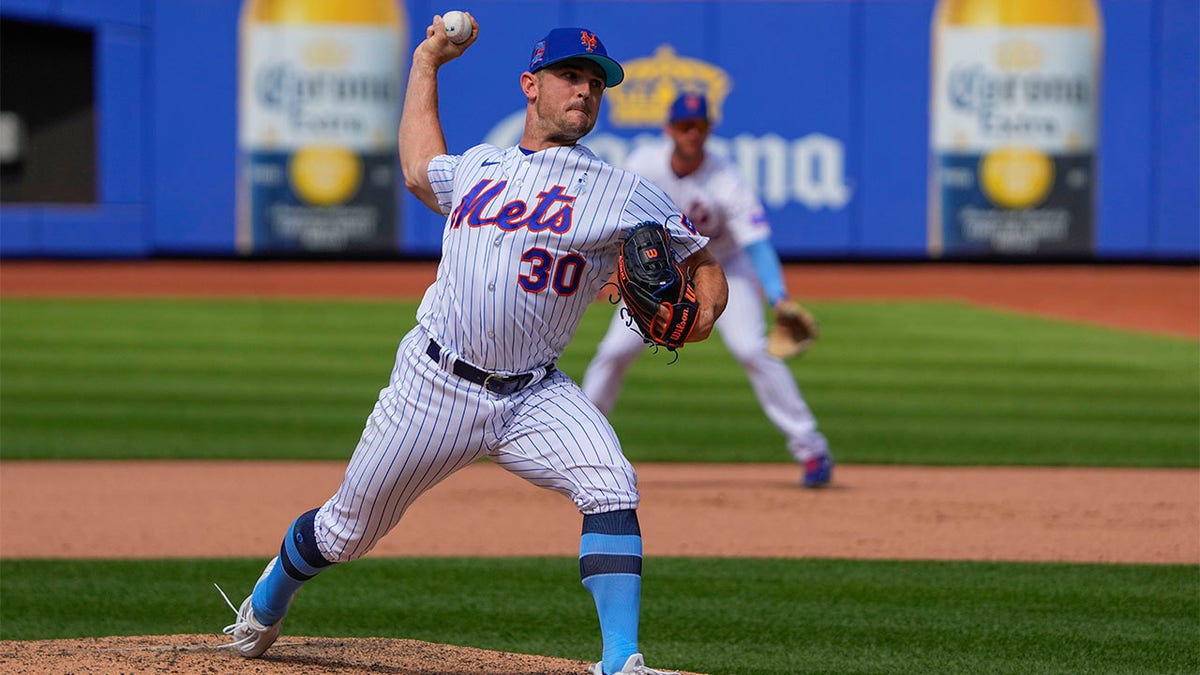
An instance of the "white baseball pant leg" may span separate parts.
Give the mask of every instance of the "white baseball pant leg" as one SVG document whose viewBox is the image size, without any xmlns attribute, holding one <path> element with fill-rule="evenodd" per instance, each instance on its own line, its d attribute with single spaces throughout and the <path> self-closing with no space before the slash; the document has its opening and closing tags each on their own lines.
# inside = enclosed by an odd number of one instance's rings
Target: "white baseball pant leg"
<svg viewBox="0 0 1200 675">
<path fill-rule="evenodd" d="M 728 303 L 716 326 L 726 347 L 747 373 L 753 389 L 766 416 L 786 436 L 788 450 L 798 462 L 829 451 L 826 440 L 817 429 L 817 421 L 803 398 L 792 372 L 783 361 L 769 354 L 767 350 L 766 326 L 756 275 L 749 257 L 740 253 L 720 262 L 725 270 L 728 286 Z"/>
<path fill-rule="evenodd" d="M 623 455 L 612 427 L 564 372 L 556 371 L 543 381 L 509 396 L 500 396 L 446 371 L 426 355 L 428 335 L 419 326 L 402 339 L 388 386 L 382 390 L 336 493 L 319 509 L 314 522 L 320 553 L 332 563 L 359 559 L 396 525 L 415 499 L 448 476 L 489 454 L 500 466 L 537 485 L 566 494 L 584 514 L 637 508 L 636 474 Z"/>
</svg>

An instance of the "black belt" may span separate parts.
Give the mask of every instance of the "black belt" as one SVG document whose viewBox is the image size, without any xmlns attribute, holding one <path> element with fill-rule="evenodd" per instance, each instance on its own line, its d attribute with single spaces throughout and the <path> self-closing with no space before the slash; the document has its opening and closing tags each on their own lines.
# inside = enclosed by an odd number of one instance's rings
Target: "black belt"
<svg viewBox="0 0 1200 675">
<path fill-rule="evenodd" d="M 452 373 L 467 380 L 482 386 L 490 391 L 499 395 L 510 395 L 550 375 L 556 369 L 553 363 L 543 366 L 544 374 L 540 375 L 536 372 L 532 372 L 513 375 L 501 375 L 479 369 L 461 360 L 457 360 L 453 362 Z M 441 366 L 442 347 L 430 338 L 426 353 L 429 357 Z"/>
</svg>

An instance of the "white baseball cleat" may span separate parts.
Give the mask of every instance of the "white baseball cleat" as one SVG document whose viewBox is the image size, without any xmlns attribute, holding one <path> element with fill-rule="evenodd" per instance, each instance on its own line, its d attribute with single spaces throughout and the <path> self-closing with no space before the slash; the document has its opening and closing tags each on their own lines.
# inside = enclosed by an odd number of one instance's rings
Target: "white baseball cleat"
<svg viewBox="0 0 1200 675">
<path fill-rule="evenodd" d="M 252 597 L 247 597 L 237 612 L 237 617 L 236 621 L 223 629 L 224 634 L 230 635 L 234 638 L 232 642 L 218 647 L 233 649 L 242 656 L 248 658 L 255 658 L 261 656 L 276 640 L 280 633 L 282 620 L 270 626 L 263 626 L 254 616 L 252 606 Z"/>
<path fill-rule="evenodd" d="M 276 640 L 280 634 L 282 619 L 271 626 L 264 626 L 255 618 L 252 605 L 252 594 L 245 599 L 239 609 L 235 609 L 222 589 L 216 587 L 228 605 L 236 614 L 235 622 L 224 628 L 222 632 L 233 637 L 233 641 L 218 647 L 220 649 L 233 649 L 245 658 L 255 658 L 261 656 Z M 268 576 L 278 561 L 277 557 L 270 561 L 260 576 L 259 583 Z"/>
<path fill-rule="evenodd" d="M 653 669 L 645 666 L 643 656 L 639 653 L 635 653 L 628 658 L 625 664 L 620 671 L 608 675 L 679 675 L 678 671 L 662 671 Z M 589 675 L 604 675 L 602 662 L 593 665 L 589 670 Z"/>
</svg>

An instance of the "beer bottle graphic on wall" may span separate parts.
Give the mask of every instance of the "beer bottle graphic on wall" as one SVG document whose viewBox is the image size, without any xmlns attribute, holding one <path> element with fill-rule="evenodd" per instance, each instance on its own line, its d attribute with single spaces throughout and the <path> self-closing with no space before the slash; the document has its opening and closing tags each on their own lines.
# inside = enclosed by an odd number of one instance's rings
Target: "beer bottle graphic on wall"
<svg viewBox="0 0 1200 675">
<path fill-rule="evenodd" d="M 238 248 L 244 254 L 327 254 L 395 251 L 399 225 L 397 128 L 400 114 L 408 28 L 403 2 L 386 0 L 244 0 L 240 17 L 238 131 Z"/>
<path fill-rule="evenodd" d="M 1099 78 L 1102 47 L 1102 20 L 1094 0 L 938 0 L 932 28 L 929 247 L 932 256 L 1049 256 L 1086 257 L 1093 254 Z"/>
</svg>

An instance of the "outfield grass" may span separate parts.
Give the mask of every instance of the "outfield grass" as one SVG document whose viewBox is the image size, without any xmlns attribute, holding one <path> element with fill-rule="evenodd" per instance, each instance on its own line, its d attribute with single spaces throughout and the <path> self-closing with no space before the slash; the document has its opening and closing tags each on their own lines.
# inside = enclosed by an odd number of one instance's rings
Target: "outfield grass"
<svg viewBox="0 0 1200 675">
<path fill-rule="evenodd" d="M 5 298 L 0 304 L 0 410 L 0 441 L 4 458 L 192 458 L 345 459 L 352 449 L 379 389 L 385 385 L 399 337 L 414 324 L 414 302 L 305 302 L 285 300 L 58 300 Z M 1144 335 L 1041 319 L 951 303 L 846 303 L 813 304 L 823 326 L 823 338 L 808 356 L 790 363 L 840 462 L 960 465 L 1200 466 L 1200 343 L 1194 340 Z M 684 348 L 678 363 L 667 365 L 670 355 L 648 353 L 632 367 L 612 420 L 634 461 L 788 461 L 782 437 L 765 419 L 743 373 L 716 338 Z M 599 303 L 591 309 L 559 366 L 579 380 L 612 311 Z M 661 411 L 669 406 L 692 412 L 665 421 Z"/>
<path fill-rule="evenodd" d="M 1200 598 L 1196 593 L 1199 571 L 1190 566 L 1159 566 L 957 563 L 823 560 L 664 559 L 647 559 L 643 599 L 642 646 L 654 663 L 722 675 L 822 673 L 1012 673 L 1021 675 L 1075 673 L 1200 673 Z M 365 636 L 406 638 L 585 660 L 598 658 L 600 650 L 594 607 L 578 580 L 576 561 L 568 558 L 511 558 L 503 559 L 369 559 L 331 569 L 302 590 L 285 624 L 285 634 L 340 637 Z M 17 639 L 217 632 L 233 617 L 211 584 L 220 582 L 237 604 L 258 574 L 262 561 L 197 560 L 187 561 L 0 561 L 0 639 Z"/>
</svg>

